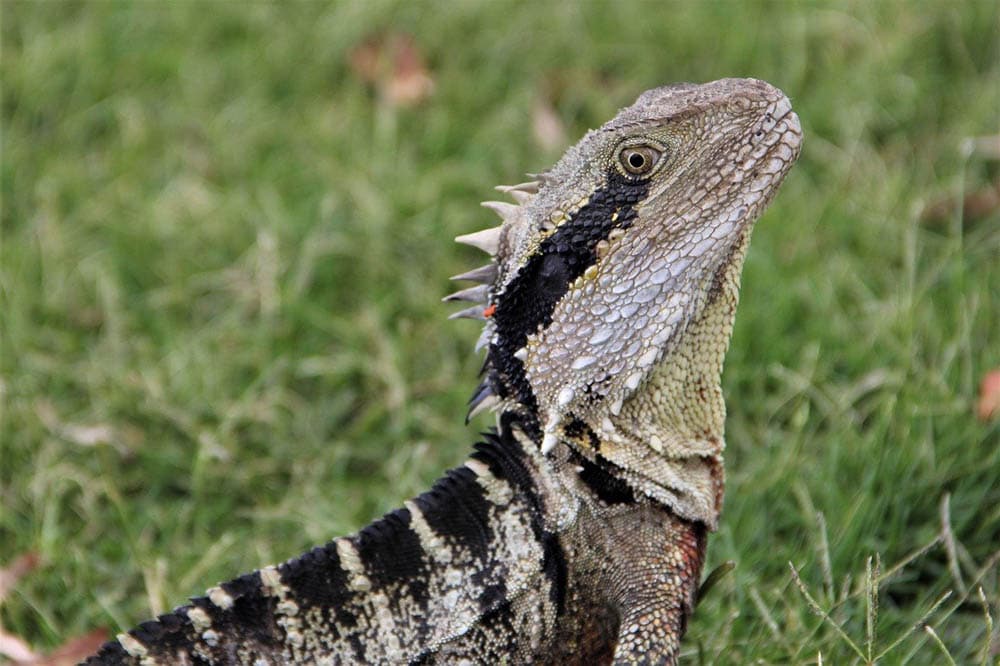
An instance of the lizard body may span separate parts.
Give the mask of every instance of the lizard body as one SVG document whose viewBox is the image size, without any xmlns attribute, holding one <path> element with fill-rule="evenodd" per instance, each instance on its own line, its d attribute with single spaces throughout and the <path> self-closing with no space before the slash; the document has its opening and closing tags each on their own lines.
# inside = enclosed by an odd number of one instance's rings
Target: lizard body
<svg viewBox="0 0 1000 666">
<path fill-rule="evenodd" d="M 87 662 L 97 664 L 456 663 L 673 664 L 695 599 L 708 533 L 716 528 L 722 500 L 724 403 L 719 381 L 738 299 L 740 272 L 753 226 L 799 154 L 800 125 L 785 95 L 766 83 L 748 79 L 729 79 L 702 85 L 683 84 L 650 90 L 599 129 L 590 132 L 535 182 L 504 188 L 518 203 L 487 202 L 503 219 L 501 226 L 456 239 L 487 251 L 495 261 L 456 278 L 482 283 L 446 298 L 476 303 L 456 315 L 485 321 L 480 344 L 488 348 L 484 379 L 471 400 L 471 411 L 495 409 L 498 423 L 462 466 L 449 472 L 427 492 L 350 537 L 338 538 L 301 556 L 222 584 L 183 607 L 117 637 Z"/>
</svg>

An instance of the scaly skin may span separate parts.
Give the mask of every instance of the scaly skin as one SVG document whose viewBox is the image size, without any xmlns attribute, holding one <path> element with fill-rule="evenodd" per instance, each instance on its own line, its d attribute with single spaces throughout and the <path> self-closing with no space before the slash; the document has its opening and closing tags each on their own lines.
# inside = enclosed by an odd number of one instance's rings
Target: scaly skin
<svg viewBox="0 0 1000 666">
<path fill-rule="evenodd" d="M 538 181 L 504 189 L 518 204 L 488 202 L 503 218 L 502 226 L 457 239 L 489 252 L 494 262 L 456 278 L 482 283 L 446 298 L 476 303 L 456 316 L 485 320 L 481 345 L 488 348 L 484 380 L 471 401 L 472 411 L 494 408 L 498 425 L 461 468 L 451 471 L 428 492 L 351 537 L 339 538 L 303 556 L 223 584 L 182 608 L 118 637 L 87 663 L 443 663 L 674 664 L 695 599 L 708 533 L 717 527 L 723 494 L 724 403 L 719 382 L 738 299 L 740 275 L 752 228 L 797 157 L 802 137 L 798 121 L 783 93 L 761 81 L 731 79 L 700 85 L 683 84 L 650 90 L 604 126 L 589 133 Z"/>
</svg>

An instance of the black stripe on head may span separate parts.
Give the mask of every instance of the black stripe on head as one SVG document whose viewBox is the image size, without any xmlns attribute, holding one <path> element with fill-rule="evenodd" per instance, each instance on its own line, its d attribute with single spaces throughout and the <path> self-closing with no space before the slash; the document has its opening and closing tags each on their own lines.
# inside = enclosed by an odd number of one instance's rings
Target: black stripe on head
<svg viewBox="0 0 1000 666">
<path fill-rule="evenodd" d="M 514 353 L 526 344 L 528 336 L 549 325 L 554 308 L 567 291 L 570 284 L 597 260 L 596 247 L 599 241 L 606 239 L 613 229 L 627 229 L 637 217 L 636 207 L 648 194 L 649 184 L 646 180 L 634 181 L 628 179 L 612 168 L 608 173 L 605 185 L 594 192 L 587 203 L 540 244 L 539 249 L 511 281 L 498 299 L 493 317 L 498 341 L 489 348 L 490 378 L 496 393 L 505 398 L 513 397 L 533 414 L 537 412 L 537 402 L 526 377 L 523 362 L 514 357 Z"/>
</svg>

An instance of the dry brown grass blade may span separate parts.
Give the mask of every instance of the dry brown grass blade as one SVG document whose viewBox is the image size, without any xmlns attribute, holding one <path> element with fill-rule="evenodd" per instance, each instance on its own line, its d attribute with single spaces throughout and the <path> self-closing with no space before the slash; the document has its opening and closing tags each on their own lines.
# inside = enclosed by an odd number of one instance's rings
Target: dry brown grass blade
<svg viewBox="0 0 1000 666">
<path fill-rule="evenodd" d="M 28 643 L 17 636 L 6 632 L 0 626 L 0 657 L 5 657 L 18 666 L 69 666 L 77 663 L 97 650 L 107 638 L 108 632 L 104 629 L 97 629 L 81 636 L 71 638 L 55 649 L 44 655 L 33 650 Z M 41 560 L 37 553 L 29 552 L 21 555 L 5 567 L 0 568 L 0 603 L 21 578 L 39 567 Z"/>
<path fill-rule="evenodd" d="M 963 579 L 958 560 L 958 554 L 957 540 L 954 535 L 951 523 L 950 493 L 945 493 L 942 497 L 940 504 L 941 536 L 947 556 L 948 568 L 959 594 L 964 598 L 968 593 L 968 589 Z"/>
</svg>

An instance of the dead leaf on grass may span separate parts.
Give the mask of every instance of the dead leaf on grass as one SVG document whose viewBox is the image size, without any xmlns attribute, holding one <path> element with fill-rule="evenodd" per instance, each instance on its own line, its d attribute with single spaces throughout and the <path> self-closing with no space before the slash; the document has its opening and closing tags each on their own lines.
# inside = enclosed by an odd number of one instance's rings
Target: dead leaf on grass
<svg viewBox="0 0 1000 666">
<path fill-rule="evenodd" d="M 16 664 L 35 663 L 40 657 L 34 652 L 30 648 L 24 641 L 17 637 L 7 633 L 0 627 L 0 656 L 4 656 L 11 660 Z"/>
<path fill-rule="evenodd" d="M 108 630 L 98 629 L 70 639 L 46 654 L 34 651 L 26 641 L 5 631 L 0 626 L 0 657 L 5 657 L 18 666 L 70 666 L 81 661 L 94 652 L 107 640 Z M 0 604 L 21 578 L 39 567 L 41 560 L 37 553 L 27 552 L 14 559 L 9 565 L 0 568 Z"/>
<path fill-rule="evenodd" d="M 1000 177 L 993 181 L 960 196 L 954 194 L 940 197 L 928 203 L 921 212 L 920 217 L 922 221 L 930 226 L 939 226 L 952 220 L 957 210 L 961 210 L 962 221 L 964 225 L 971 226 L 1000 210 Z M 966 157 L 984 161 L 993 161 L 1000 160 L 1000 134 L 970 137 L 962 142 L 961 150 Z"/>
<path fill-rule="evenodd" d="M 0 605 L 12 588 L 17 584 L 18 580 L 39 566 L 40 559 L 37 553 L 29 552 L 19 556 L 6 566 L 0 568 Z M 6 632 L 0 626 L 0 655 L 11 660 L 16 664 L 31 663 L 39 658 L 26 642 L 18 637 Z"/>
<path fill-rule="evenodd" d="M 976 190 L 965 194 L 961 201 L 955 196 L 946 196 L 929 203 L 923 210 L 920 217 L 922 221 L 932 226 L 940 226 L 952 219 L 957 209 L 961 206 L 961 214 L 963 223 L 970 225 L 982 220 L 1000 209 L 1000 178 L 994 182 Z"/>
<path fill-rule="evenodd" d="M 46 654 L 41 654 L 32 650 L 23 640 L 0 629 L 0 655 L 7 657 L 17 666 L 71 666 L 80 662 L 97 651 L 107 639 L 108 631 L 104 629 L 98 629 L 83 635 L 69 639 L 60 646 Z"/>
<path fill-rule="evenodd" d="M 379 35 L 368 39 L 353 49 L 349 55 L 349 63 L 353 72 L 363 81 L 375 87 L 381 98 L 393 107 L 412 107 L 428 99 L 434 91 L 435 83 L 413 36 L 403 33 L 395 33 L 390 35 Z"/>
<path fill-rule="evenodd" d="M 68 640 L 54 650 L 30 663 L 30 666 L 71 666 L 80 662 L 97 651 L 108 638 L 108 631 L 104 629 L 97 629 L 83 635 L 72 638 Z"/>
<path fill-rule="evenodd" d="M 986 422 L 996 417 L 1000 416 L 1000 369 L 995 369 L 985 374 L 980 385 L 979 398 L 976 411 L 979 420 Z"/>
<path fill-rule="evenodd" d="M 40 563 L 40 558 L 38 554 L 33 552 L 26 552 L 14 559 L 11 563 L 4 567 L 0 567 L 0 603 L 2 603 L 7 594 L 16 584 L 18 580 L 38 567 Z"/>
<path fill-rule="evenodd" d="M 556 111 L 552 102 L 546 95 L 538 94 L 532 109 L 532 125 L 533 137 L 540 148 L 548 152 L 552 152 L 563 148 L 566 144 L 567 138 L 565 125 Z"/>
</svg>

